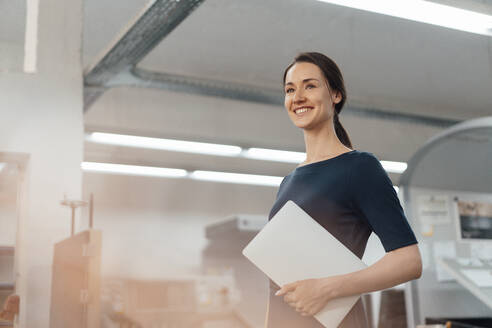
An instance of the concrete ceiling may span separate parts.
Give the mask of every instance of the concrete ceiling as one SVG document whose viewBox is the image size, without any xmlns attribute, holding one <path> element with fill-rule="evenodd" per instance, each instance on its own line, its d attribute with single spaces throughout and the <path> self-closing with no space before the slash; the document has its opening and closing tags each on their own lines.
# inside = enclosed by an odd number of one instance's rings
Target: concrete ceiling
<svg viewBox="0 0 492 328">
<path fill-rule="evenodd" d="M 26 5 L 26 1 L 16 1 L 0 0 L 0 11 L 1 15 L 0 24 L 0 43 L 5 43 L 18 44 L 22 45 L 25 43 L 23 42 L 25 27 Z"/>
<path fill-rule="evenodd" d="M 310 0 L 247 0 L 207 0 L 158 45 L 138 66 L 150 70 L 248 84 L 259 87 L 280 89 L 283 69 L 299 51 L 320 51 L 332 57 L 341 67 L 348 88 L 349 106 L 372 108 L 451 119 L 464 120 L 492 114 L 492 38 L 350 9 Z M 166 91 L 125 88 L 118 88 L 105 93 L 85 115 L 86 130 L 102 130 L 142 135 L 157 136 L 284 149 L 303 150 L 302 134 L 290 124 L 280 107 L 234 101 L 202 96 L 178 94 Z M 357 118 L 346 114 L 341 117 L 358 149 L 372 151 L 382 159 L 407 160 L 430 137 L 442 129 L 366 118 Z M 91 64 L 132 17 L 137 14 L 147 1 L 86 0 L 83 59 L 85 68 Z M 458 4 L 488 11 L 492 6 L 492 1 L 463 1 Z M 105 156 L 113 151 L 120 156 L 131 159 L 134 150 L 107 150 Z M 159 162 L 153 154 L 140 155 L 143 163 Z M 86 159 L 98 157 L 96 149 L 87 144 Z M 182 164 L 190 167 L 189 160 L 183 157 Z M 279 175 L 286 172 L 279 167 Z"/>
<path fill-rule="evenodd" d="M 281 75 L 284 68 L 299 51 L 314 50 L 328 54 L 340 65 L 346 80 L 351 102 L 361 106 L 463 119 L 486 115 L 492 113 L 492 98 L 489 94 L 492 89 L 492 38 L 351 9 L 311 0 L 238 1 L 228 0 L 207 0 L 140 63 L 140 67 L 157 71 L 279 88 Z M 85 30 L 84 59 L 86 66 L 93 60 L 96 53 L 102 50 L 117 33 L 144 5 L 146 1 L 117 1 L 117 11 L 114 1 L 87 1 Z"/>
</svg>

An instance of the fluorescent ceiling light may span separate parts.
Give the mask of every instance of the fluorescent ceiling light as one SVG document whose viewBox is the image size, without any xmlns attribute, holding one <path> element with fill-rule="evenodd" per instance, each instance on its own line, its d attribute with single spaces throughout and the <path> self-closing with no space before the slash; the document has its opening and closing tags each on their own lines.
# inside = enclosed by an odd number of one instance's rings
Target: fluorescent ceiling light
<svg viewBox="0 0 492 328">
<path fill-rule="evenodd" d="M 262 148 L 251 148 L 244 150 L 238 146 L 196 142 L 135 136 L 108 133 L 96 132 L 86 135 L 86 140 L 91 142 L 122 146 L 157 149 L 171 151 L 195 153 L 211 155 L 234 157 L 240 157 L 257 160 L 262 160 L 293 163 L 300 163 L 304 161 L 306 157 L 306 153 Z M 400 162 L 380 161 L 386 171 L 393 173 L 401 173 L 406 170 L 408 164 Z"/>
<path fill-rule="evenodd" d="M 285 162 L 296 163 L 300 163 L 306 159 L 306 153 L 302 152 L 297 152 L 277 150 L 258 148 L 251 148 L 241 154 L 244 157 L 254 159 Z M 407 164 L 403 162 L 385 161 L 380 161 L 383 167 L 387 172 L 396 173 L 402 173 L 407 169 Z"/>
<path fill-rule="evenodd" d="M 187 175 L 187 171 L 182 169 L 163 168 L 157 167 L 138 166 L 132 165 L 113 164 L 106 163 L 84 162 L 81 165 L 82 170 L 87 171 L 105 173 L 111 173 L 131 175 L 151 176 L 162 177 L 176 178 L 180 177 L 184 177 Z"/>
<path fill-rule="evenodd" d="M 274 161 L 294 163 L 300 163 L 306 159 L 306 153 L 302 152 L 298 152 L 278 150 L 267 149 L 261 148 L 250 148 L 242 153 L 242 156 L 246 158 L 253 159 L 261 160 Z"/>
<path fill-rule="evenodd" d="M 37 63 L 37 55 L 38 33 L 39 4 L 39 0 L 26 0 L 27 7 L 26 14 L 25 36 L 24 51 L 24 72 L 29 73 L 36 73 Z"/>
<path fill-rule="evenodd" d="M 178 169 L 152 167 L 104 163 L 84 162 L 81 165 L 82 170 L 92 172 L 116 174 L 150 176 L 176 178 L 177 177 L 188 177 L 193 179 L 218 182 L 272 186 L 278 187 L 282 181 L 283 177 L 260 175 L 232 173 L 211 171 L 195 171 L 189 175 L 186 170 Z"/>
<path fill-rule="evenodd" d="M 381 164 L 386 171 L 392 173 L 398 173 L 400 174 L 404 172 L 407 168 L 407 163 L 402 162 L 386 161 L 381 161 L 380 160 Z"/>
<path fill-rule="evenodd" d="M 223 172 L 209 171 L 202 171 L 198 170 L 190 174 L 190 178 L 200 180 L 230 183 L 249 184 L 258 185 L 273 186 L 278 187 L 282 181 L 283 177 L 261 175 L 245 174 Z"/>
<path fill-rule="evenodd" d="M 241 147 L 235 146 L 217 144 L 176 140 L 125 135 L 108 133 L 95 132 L 88 135 L 86 139 L 92 142 L 124 146 L 156 149 L 181 152 L 196 153 L 211 155 L 228 156 L 238 156 L 242 150 Z"/>
<path fill-rule="evenodd" d="M 488 36 L 492 36 L 492 16 L 480 13 L 440 4 L 428 1 L 418 0 L 354 0 L 317 0 L 323 2 L 367 11 L 392 16 L 410 20 L 449 28 Z"/>
<path fill-rule="evenodd" d="M 81 165 L 82 170 L 92 172 L 115 174 L 147 176 L 171 178 L 179 178 L 186 177 L 191 179 L 216 182 L 242 184 L 269 186 L 276 187 L 280 186 L 283 177 L 262 175 L 247 174 L 224 172 L 199 170 L 189 173 L 185 170 L 181 169 L 177 169 L 154 167 L 127 165 L 106 163 L 84 162 Z M 398 193 L 398 187 L 394 186 L 395 189 Z M 1 170 L 1 164 L 5 164 L 0 162 L 0 172 Z"/>
</svg>

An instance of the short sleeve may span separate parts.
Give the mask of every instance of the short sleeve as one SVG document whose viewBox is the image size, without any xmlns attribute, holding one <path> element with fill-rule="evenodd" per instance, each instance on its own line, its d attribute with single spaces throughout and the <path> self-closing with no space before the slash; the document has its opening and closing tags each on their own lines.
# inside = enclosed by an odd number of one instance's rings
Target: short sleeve
<svg viewBox="0 0 492 328">
<path fill-rule="evenodd" d="M 417 243 L 415 236 L 408 223 L 395 190 L 389 177 L 377 158 L 373 154 L 365 152 L 361 152 L 359 157 L 355 159 L 354 164 L 350 173 L 350 184 L 353 194 L 353 201 L 355 206 L 366 220 L 374 232 L 380 239 L 386 252 L 409 245 Z"/>
</svg>

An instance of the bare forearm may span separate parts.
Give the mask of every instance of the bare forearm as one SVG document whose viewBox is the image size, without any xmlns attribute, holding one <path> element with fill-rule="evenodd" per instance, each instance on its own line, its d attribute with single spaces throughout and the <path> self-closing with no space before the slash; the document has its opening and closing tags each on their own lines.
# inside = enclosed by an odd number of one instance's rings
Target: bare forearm
<svg viewBox="0 0 492 328">
<path fill-rule="evenodd" d="M 334 292 L 336 297 L 343 297 L 367 293 L 379 290 L 383 290 L 420 277 L 422 268 L 420 254 L 417 245 L 411 245 L 387 253 L 384 257 L 374 264 L 363 270 L 340 276 L 340 283 Z"/>
</svg>

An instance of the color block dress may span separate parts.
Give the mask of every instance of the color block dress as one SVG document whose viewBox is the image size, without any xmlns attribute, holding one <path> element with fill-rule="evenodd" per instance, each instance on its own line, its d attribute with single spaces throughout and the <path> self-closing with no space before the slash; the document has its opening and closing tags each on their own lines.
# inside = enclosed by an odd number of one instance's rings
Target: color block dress
<svg viewBox="0 0 492 328">
<path fill-rule="evenodd" d="M 270 220 L 289 199 L 293 201 L 356 255 L 362 258 L 369 236 L 373 232 L 379 237 L 386 252 L 417 243 L 415 236 L 408 223 L 390 179 L 377 158 L 371 153 L 353 150 L 332 158 L 298 167 L 283 179 L 278 191 L 276 200 L 270 212 Z M 320 328 L 324 327 L 314 318 L 302 316 L 283 301 L 283 297 L 273 295 L 280 287 L 270 281 L 270 296 L 267 317 L 268 328 Z M 339 326 L 343 328 L 367 328 L 367 321 L 362 302 L 359 300 Z"/>
</svg>

